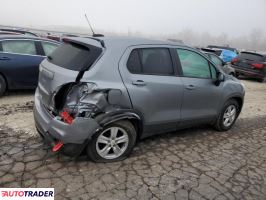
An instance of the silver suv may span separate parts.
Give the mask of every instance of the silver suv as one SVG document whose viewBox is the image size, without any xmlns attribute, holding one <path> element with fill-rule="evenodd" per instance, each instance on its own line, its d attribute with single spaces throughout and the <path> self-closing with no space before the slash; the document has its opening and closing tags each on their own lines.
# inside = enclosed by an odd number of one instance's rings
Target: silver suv
<svg viewBox="0 0 266 200">
<path fill-rule="evenodd" d="M 61 151 L 66 154 L 72 156 L 78 155 L 84 150 L 93 161 L 100 162 L 106 162 L 122 160 L 130 154 L 137 140 L 153 135 L 172 131 L 201 124 L 211 124 L 219 131 L 227 131 L 232 127 L 240 112 L 243 104 L 245 91 L 242 84 L 233 77 L 225 74 L 208 57 L 197 50 L 183 45 L 165 41 L 155 41 L 146 39 L 126 38 L 93 37 L 91 38 L 65 38 L 63 44 L 58 48 L 40 64 L 39 83 L 36 91 L 34 115 L 37 129 L 41 136 L 52 145 L 52 151 Z"/>
</svg>

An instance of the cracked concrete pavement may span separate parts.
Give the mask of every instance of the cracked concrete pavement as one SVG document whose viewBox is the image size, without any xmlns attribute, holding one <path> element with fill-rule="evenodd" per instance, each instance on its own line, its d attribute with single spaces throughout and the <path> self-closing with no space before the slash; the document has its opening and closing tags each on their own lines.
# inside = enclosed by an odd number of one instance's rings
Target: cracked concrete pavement
<svg viewBox="0 0 266 200">
<path fill-rule="evenodd" d="M 252 81 L 243 81 L 246 86 L 246 96 L 244 109 L 233 129 L 227 132 L 222 133 L 214 131 L 211 127 L 199 127 L 152 137 L 139 142 L 130 157 L 123 161 L 109 164 L 93 163 L 83 156 L 74 159 L 51 152 L 49 147 L 42 142 L 35 130 L 32 116 L 33 100 L 32 93 L 15 93 L 0 99 L 0 187 L 55 187 L 56 199 L 195 199 L 266 199 L 266 85 Z"/>
</svg>

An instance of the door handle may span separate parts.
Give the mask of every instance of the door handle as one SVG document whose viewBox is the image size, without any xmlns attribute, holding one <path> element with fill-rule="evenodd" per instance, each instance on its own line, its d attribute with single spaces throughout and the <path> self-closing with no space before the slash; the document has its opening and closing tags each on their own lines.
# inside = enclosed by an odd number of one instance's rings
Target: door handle
<svg viewBox="0 0 266 200">
<path fill-rule="evenodd" d="M 195 90 L 196 88 L 196 86 L 192 85 L 188 85 L 187 84 L 186 89 L 191 90 Z"/>
<path fill-rule="evenodd" d="M 136 80 L 138 81 L 133 81 L 132 84 L 138 86 L 144 86 L 147 84 L 142 80 Z"/>
<path fill-rule="evenodd" d="M 8 57 L 0 57 L 0 60 L 10 60 L 10 58 Z"/>
</svg>

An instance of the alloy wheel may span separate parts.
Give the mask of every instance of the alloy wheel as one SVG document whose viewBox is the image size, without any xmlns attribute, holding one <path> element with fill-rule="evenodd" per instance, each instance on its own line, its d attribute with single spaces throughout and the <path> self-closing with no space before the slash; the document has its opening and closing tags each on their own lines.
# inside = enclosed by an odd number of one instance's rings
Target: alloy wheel
<svg viewBox="0 0 266 200">
<path fill-rule="evenodd" d="M 98 137 L 96 143 L 96 150 L 97 152 L 102 158 L 107 159 L 113 159 L 117 158 L 123 154 L 126 150 L 128 146 L 129 140 L 128 134 L 125 129 L 124 129 L 120 127 L 110 127 L 102 132 Z"/>
<path fill-rule="evenodd" d="M 228 106 L 224 113 L 223 118 L 223 125 L 226 127 L 228 127 L 232 125 L 236 117 L 237 110 L 235 105 L 231 105 L 229 106 Z"/>
</svg>

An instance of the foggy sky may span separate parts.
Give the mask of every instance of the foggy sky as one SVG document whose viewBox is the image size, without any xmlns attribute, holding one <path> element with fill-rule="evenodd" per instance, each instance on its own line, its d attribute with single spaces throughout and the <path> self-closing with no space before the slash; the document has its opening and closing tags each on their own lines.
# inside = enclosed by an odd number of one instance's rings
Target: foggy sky
<svg viewBox="0 0 266 200">
<path fill-rule="evenodd" d="M 208 32 L 216 35 L 225 33 L 232 37 L 246 35 L 250 33 L 252 29 L 262 29 L 266 34 L 266 0 L 92 0 L 1 0 L 0 15 L 0 25 L 10 25 L 23 26 L 37 28 L 53 25 L 88 27 L 84 17 L 85 11 L 94 28 L 106 31 L 125 32 L 134 32 L 138 31 L 147 34 L 172 34 L 187 29 L 191 29 L 197 32 Z"/>
</svg>

